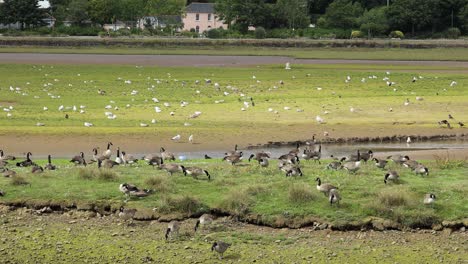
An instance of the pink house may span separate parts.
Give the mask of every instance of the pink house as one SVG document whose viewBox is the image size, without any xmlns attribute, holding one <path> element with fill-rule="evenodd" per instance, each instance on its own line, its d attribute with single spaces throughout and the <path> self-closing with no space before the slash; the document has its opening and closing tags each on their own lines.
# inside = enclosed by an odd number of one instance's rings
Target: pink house
<svg viewBox="0 0 468 264">
<path fill-rule="evenodd" d="M 198 3 L 194 2 L 186 7 L 186 14 L 183 18 L 183 23 L 184 25 L 183 30 L 189 31 L 192 29 L 200 33 L 207 31 L 214 28 L 218 28 L 223 27 L 221 28 L 227 29 L 227 24 L 225 24 L 219 19 L 215 13 L 214 7 L 214 3 Z"/>
</svg>

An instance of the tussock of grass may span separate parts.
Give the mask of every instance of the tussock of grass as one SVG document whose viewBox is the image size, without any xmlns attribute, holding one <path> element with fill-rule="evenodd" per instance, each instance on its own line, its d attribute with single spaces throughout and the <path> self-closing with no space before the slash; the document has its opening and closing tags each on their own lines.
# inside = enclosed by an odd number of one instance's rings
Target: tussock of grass
<svg viewBox="0 0 468 264">
<path fill-rule="evenodd" d="M 19 185 L 26 185 L 30 184 L 23 176 L 19 175 L 16 175 L 11 178 L 11 184 L 14 185 L 18 186 Z"/>
<path fill-rule="evenodd" d="M 153 189 L 160 193 L 164 193 L 169 191 L 170 187 L 170 185 L 169 181 L 166 177 L 158 175 L 159 176 L 153 176 L 145 180 L 145 185 L 149 187 L 151 189 Z"/>
<path fill-rule="evenodd" d="M 404 190 L 390 189 L 386 190 L 382 190 L 378 195 L 378 200 L 381 206 L 385 207 L 389 207 L 404 206 L 408 205 L 410 198 L 409 194 Z"/>
<path fill-rule="evenodd" d="M 443 155 L 434 155 L 434 159 L 436 164 L 436 167 L 443 170 L 450 169 L 460 168 L 464 168 L 468 167 L 468 163 L 467 158 L 466 158 L 462 160 L 456 160 L 452 159 L 447 150 L 447 154 L 442 156 Z"/>
<path fill-rule="evenodd" d="M 233 214 L 239 215 L 243 215 L 247 214 L 250 210 L 250 206 L 253 201 L 252 202 L 252 197 L 244 190 L 234 189 L 225 196 L 222 200 L 219 207 Z"/>
<path fill-rule="evenodd" d="M 102 169 L 98 171 L 97 175 L 96 175 L 99 180 L 108 181 L 114 181 L 118 179 L 118 177 L 117 173 L 109 169 Z"/>
<path fill-rule="evenodd" d="M 306 203 L 314 200 L 317 198 L 316 194 L 312 192 L 310 187 L 303 184 L 294 184 L 290 186 L 288 193 L 288 198 L 290 202 L 295 203 Z"/>
<path fill-rule="evenodd" d="M 245 190 L 245 192 L 249 195 L 255 196 L 256 195 L 264 193 L 267 191 L 267 187 L 263 185 L 249 185 Z"/>
<path fill-rule="evenodd" d="M 433 210 L 427 209 L 410 210 L 406 209 L 399 209 L 394 212 L 393 217 L 394 221 L 398 222 L 406 226 L 413 228 L 431 228 L 432 225 L 440 223 L 440 220 L 434 212 Z"/>
<path fill-rule="evenodd" d="M 206 207 L 204 205 L 201 201 L 194 197 L 189 195 L 182 195 L 184 196 L 170 197 L 165 197 L 161 199 L 160 204 L 159 211 L 164 213 L 175 212 L 183 213 L 189 215 L 191 215 L 202 210 Z"/>
<path fill-rule="evenodd" d="M 79 178 L 83 179 L 88 180 L 94 179 L 96 177 L 96 173 L 95 169 L 89 168 L 79 168 L 78 170 L 78 174 Z"/>
</svg>

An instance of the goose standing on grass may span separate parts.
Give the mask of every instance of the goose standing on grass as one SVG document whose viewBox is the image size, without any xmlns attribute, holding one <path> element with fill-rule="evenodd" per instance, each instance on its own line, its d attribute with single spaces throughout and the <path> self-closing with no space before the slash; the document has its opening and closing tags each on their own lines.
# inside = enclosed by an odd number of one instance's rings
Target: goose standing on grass
<svg viewBox="0 0 468 264">
<path fill-rule="evenodd" d="M 109 169 L 114 167 L 115 166 L 119 165 L 120 164 L 116 162 L 109 159 L 106 159 L 102 161 L 100 160 L 98 160 L 98 168 L 107 168 Z"/>
<path fill-rule="evenodd" d="M 0 197 L 1 197 L 5 196 L 5 192 L 2 190 L 0 190 Z"/>
<path fill-rule="evenodd" d="M 423 201 L 425 205 L 431 205 L 435 203 L 436 197 L 434 194 L 430 193 L 429 193 L 425 195 L 424 200 L 425 201 Z"/>
<path fill-rule="evenodd" d="M 312 150 L 307 150 L 305 149 L 302 155 L 302 159 L 303 158 L 307 160 L 311 159 L 315 161 L 316 162 L 318 161 L 319 164 L 321 164 L 320 160 L 321 158 L 321 150 L 322 146 L 320 143 L 318 151 Z"/>
<path fill-rule="evenodd" d="M 44 168 L 38 165 L 33 165 L 35 166 L 32 166 L 31 172 L 34 174 L 38 174 L 43 172 L 44 170 Z"/>
<path fill-rule="evenodd" d="M 122 158 L 123 164 L 134 164 L 138 162 L 138 159 L 132 156 L 127 154 L 125 151 L 122 151 Z"/>
<path fill-rule="evenodd" d="M 377 168 L 384 169 L 388 162 L 389 161 L 382 159 L 374 158 L 371 160 L 375 161 L 375 164 Z"/>
<path fill-rule="evenodd" d="M 219 255 L 219 259 L 222 259 L 223 257 L 224 252 L 232 245 L 227 243 L 226 243 L 222 241 L 217 241 L 212 244 L 211 251 L 216 251 Z"/>
<path fill-rule="evenodd" d="M 332 189 L 329 193 L 329 199 L 330 205 L 336 204 L 338 205 L 341 199 L 341 195 L 339 193 L 337 189 Z"/>
<path fill-rule="evenodd" d="M 174 154 L 167 151 L 166 151 L 164 147 L 161 147 L 160 149 L 160 153 L 161 157 L 165 160 L 170 160 L 175 161 L 175 156 Z"/>
<path fill-rule="evenodd" d="M 19 167 L 27 167 L 31 166 L 36 165 L 30 158 L 30 156 L 33 154 L 30 152 L 29 151 L 26 155 L 26 160 L 16 163 L 16 166 Z"/>
<path fill-rule="evenodd" d="M 289 151 L 289 154 L 292 154 L 297 156 L 298 154 L 299 156 L 300 150 L 300 144 L 298 143 L 296 143 L 296 148 L 293 149 Z"/>
<path fill-rule="evenodd" d="M 387 184 L 387 182 L 391 180 L 391 181 L 395 182 L 399 180 L 399 174 L 395 171 L 391 170 L 393 171 L 389 171 L 385 174 L 384 179 L 384 183 Z"/>
<path fill-rule="evenodd" d="M 115 162 L 119 164 L 123 164 L 122 158 L 120 156 L 120 149 L 118 146 L 117 151 L 117 152 L 116 156 L 117 155 L 115 159 Z"/>
<path fill-rule="evenodd" d="M 343 168 L 349 172 L 354 173 L 358 171 L 360 169 L 361 161 L 350 161 L 352 162 L 347 162 L 342 165 Z"/>
<path fill-rule="evenodd" d="M 347 158 L 342 158 L 341 160 L 337 161 L 338 160 L 332 161 L 332 162 L 328 164 L 326 168 L 329 169 L 334 170 L 338 170 L 342 168 L 342 162 Z"/>
<path fill-rule="evenodd" d="M 405 162 L 409 160 L 410 160 L 409 156 L 397 155 L 390 155 L 392 156 L 388 156 L 387 159 L 391 159 L 394 163 L 401 165 Z"/>
<path fill-rule="evenodd" d="M 243 156 L 243 152 L 241 150 L 241 152 L 229 155 L 224 157 L 223 160 L 228 162 L 232 165 L 234 165 L 242 161 Z"/>
<path fill-rule="evenodd" d="M 93 156 L 90 162 L 89 161 L 90 165 L 92 163 L 101 161 L 101 162 L 107 159 L 108 158 L 103 155 L 99 155 L 98 152 L 98 148 L 93 148 Z"/>
<path fill-rule="evenodd" d="M 75 156 L 69 161 L 75 164 L 76 165 L 81 165 L 86 166 L 87 164 L 87 163 L 84 157 L 84 153 L 82 152 L 80 152 L 80 155 Z"/>
<path fill-rule="evenodd" d="M 112 142 L 108 142 L 107 147 L 107 149 L 102 153 L 102 157 L 103 155 L 106 159 L 110 159 L 111 155 L 112 155 L 111 146 L 113 146 L 113 143 Z"/>
<path fill-rule="evenodd" d="M 299 164 L 300 162 L 300 160 L 298 156 L 294 154 L 283 154 L 285 155 L 281 155 L 278 159 L 279 159 L 279 164 L 281 163 L 286 164 L 284 163 L 295 164 Z"/>
<path fill-rule="evenodd" d="M 15 160 L 16 158 L 15 156 L 9 155 L 4 155 L 4 151 L 2 150 L 0 150 L 0 160 Z"/>
<path fill-rule="evenodd" d="M 161 169 L 167 171 L 171 177 L 173 173 L 182 172 L 184 171 L 184 166 L 177 164 L 171 163 L 173 164 L 168 164 L 164 163 L 164 161 L 161 157 L 161 164 L 159 165 L 159 169 Z"/>
<path fill-rule="evenodd" d="M 154 167 L 160 167 L 164 162 L 163 158 L 158 156 L 156 156 L 152 157 L 149 161 L 148 159 L 148 165 L 150 165 Z"/>
<path fill-rule="evenodd" d="M 0 160 L 0 168 L 6 167 L 8 164 L 8 162 L 3 160 Z"/>
<path fill-rule="evenodd" d="M 236 144 L 233 151 L 227 151 L 225 154 L 225 156 L 229 156 L 234 155 L 239 153 L 238 149 L 238 145 Z"/>
<path fill-rule="evenodd" d="M 51 155 L 48 155 L 48 163 L 45 167 L 46 170 L 56 170 L 56 166 L 51 163 Z"/>
<path fill-rule="evenodd" d="M 368 151 L 363 153 L 359 153 L 359 160 L 357 161 L 361 161 L 362 160 L 366 162 L 371 159 L 373 158 L 373 152 L 372 150 L 368 150 Z"/>
<path fill-rule="evenodd" d="M 325 196 L 328 196 L 329 192 L 334 189 L 338 189 L 338 188 L 334 186 L 329 183 L 322 183 L 320 178 L 318 176 L 315 181 L 317 182 L 317 187 L 316 185 L 317 190 L 323 193 L 324 193 Z"/>
<path fill-rule="evenodd" d="M 203 214 L 197 221 L 194 228 L 195 233 L 198 229 L 200 225 L 203 226 L 210 225 L 213 221 L 214 220 L 212 215 L 208 214 Z"/>
<path fill-rule="evenodd" d="M 300 168 L 298 167 L 293 167 L 286 172 L 286 177 L 297 176 L 303 176 L 303 174 Z"/>
<path fill-rule="evenodd" d="M 181 166 L 183 170 L 183 172 L 185 176 L 189 175 L 196 179 L 198 179 L 198 176 L 202 175 L 206 175 L 208 177 L 208 181 L 210 181 L 211 177 L 211 176 L 208 171 L 198 167 L 192 166 L 194 167 L 187 167 Z"/>
<path fill-rule="evenodd" d="M 422 164 L 418 164 L 414 169 L 413 171 L 417 174 L 419 174 L 427 176 L 429 175 L 429 169 L 423 165 Z"/>
<path fill-rule="evenodd" d="M 180 227 L 180 223 L 177 221 L 171 221 L 168 225 L 165 235 L 165 239 L 168 240 L 169 236 L 170 236 L 172 240 L 174 237 L 178 236 L 178 234 Z"/>
<path fill-rule="evenodd" d="M 258 160 L 259 165 L 262 167 L 264 167 L 264 168 L 269 166 L 269 160 L 266 158 L 260 158 L 262 159 Z"/>
<path fill-rule="evenodd" d="M 270 158 L 270 154 L 266 152 L 262 151 L 260 152 L 258 152 L 254 154 L 251 154 L 248 160 L 250 162 L 252 159 L 258 161 L 261 159 L 265 159 L 264 158 L 268 159 Z"/>
</svg>

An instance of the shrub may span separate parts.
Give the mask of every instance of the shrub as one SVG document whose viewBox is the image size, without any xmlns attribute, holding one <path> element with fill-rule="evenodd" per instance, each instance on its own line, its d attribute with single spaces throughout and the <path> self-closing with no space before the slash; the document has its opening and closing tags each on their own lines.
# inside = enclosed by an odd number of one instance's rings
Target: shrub
<svg viewBox="0 0 468 264">
<path fill-rule="evenodd" d="M 356 30 L 351 32 L 351 37 L 352 39 L 357 38 L 362 38 L 363 36 L 363 35 L 362 31 Z"/>
<path fill-rule="evenodd" d="M 312 192 L 309 186 L 302 184 L 293 184 L 289 189 L 288 194 L 288 198 L 290 202 L 295 203 L 306 203 L 311 201 L 315 199 L 316 195 Z"/>
<path fill-rule="evenodd" d="M 79 168 L 78 173 L 79 178 L 83 179 L 88 180 L 94 179 L 96 177 L 96 173 L 94 169 L 88 168 Z"/>
<path fill-rule="evenodd" d="M 458 39 L 460 37 L 461 33 L 460 29 L 459 29 L 455 27 L 451 27 L 446 30 L 445 35 L 447 38 L 454 39 Z"/>
<path fill-rule="evenodd" d="M 394 30 L 396 31 L 391 31 L 389 37 L 394 38 L 400 38 L 400 39 L 404 38 L 404 36 L 403 32 L 402 32 L 398 30 Z"/>
<path fill-rule="evenodd" d="M 221 28 L 217 29 L 216 28 L 214 29 L 208 30 L 206 33 L 206 35 L 208 38 L 217 39 L 223 38 L 225 34 L 225 30 Z"/>
<path fill-rule="evenodd" d="M 233 190 L 226 195 L 222 200 L 220 204 L 220 207 L 225 210 L 233 214 L 239 215 L 243 215 L 247 214 L 250 210 L 250 204 L 253 202 L 251 196 L 250 196 L 244 191 L 237 189 L 238 190 Z"/>
<path fill-rule="evenodd" d="M 255 38 L 258 39 L 264 39 L 266 36 L 266 30 L 262 27 L 257 27 L 255 30 Z"/>
</svg>

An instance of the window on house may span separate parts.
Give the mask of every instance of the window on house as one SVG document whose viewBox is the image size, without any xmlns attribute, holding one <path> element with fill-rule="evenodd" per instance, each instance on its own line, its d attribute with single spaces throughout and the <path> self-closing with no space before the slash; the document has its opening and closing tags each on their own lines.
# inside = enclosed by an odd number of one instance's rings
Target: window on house
<svg viewBox="0 0 468 264">
<path fill-rule="evenodd" d="M 199 33 L 200 29 L 200 27 L 198 26 L 196 26 L 196 32 Z"/>
<path fill-rule="evenodd" d="M 200 21 L 199 20 L 200 15 L 198 14 L 196 14 L 196 21 Z"/>
<path fill-rule="evenodd" d="M 208 14 L 208 21 L 211 21 L 212 15 L 213 14 Z"/>
</svg>

